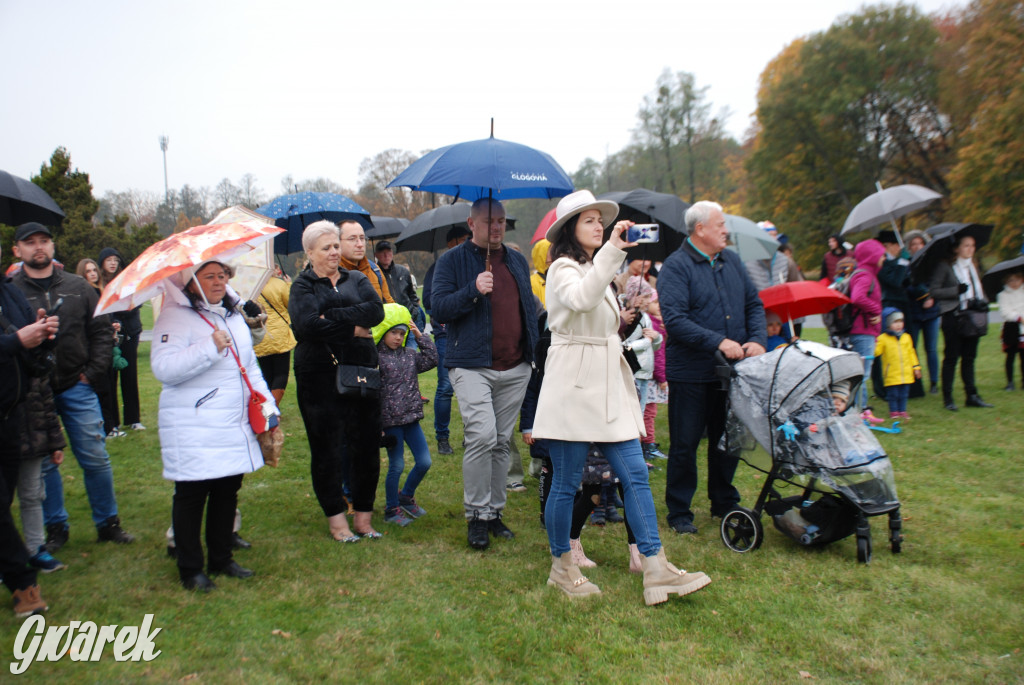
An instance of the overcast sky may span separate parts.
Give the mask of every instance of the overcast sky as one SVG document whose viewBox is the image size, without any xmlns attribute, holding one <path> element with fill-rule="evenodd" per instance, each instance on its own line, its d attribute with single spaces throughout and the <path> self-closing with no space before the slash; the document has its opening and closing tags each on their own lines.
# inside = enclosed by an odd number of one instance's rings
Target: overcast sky
<svg viewBox="0 0 1024 685">
<path fill-rule="evenodd" d="M 169 136 L 167 163 L 170 188 L 210 185 L 251 172 L 269 197 L 281 193 L 281 178 L 290 173 L 297 180 L 324 176 L 355 189 L 360 161 L 390 147 L 419 152 L 457 142 L 487 137 L 492 116 L 497 137 L 548 151 L 571 174 L 587 156 L 600 160 L 628 144 L 639 106 L 664 69 L 693 72 L 715 110 L 729 108 L 728 130 L 740 140 L 752 121 L 760 72 L 793 39 L 826 29 L 839 16 L 857 11 L 863 4 L 854 0 L 753 0 L 706 2 L 637 0 L 391 1 L 377 2 L 293 0 L 229 2 L 216 0 L 132 1 L 0 0 L 0 38 L 6 62 L 0 73 L 0 169 L 29 178 L 61 144 L 69 149 L 75 166 L 89 173 L 96 193 L 135 188 L 162 193 L 164 181 L 159 136 Z M 915 0 L 912 4 L 927 13 L 964 5 L 966 0 Z"/>
</svg>

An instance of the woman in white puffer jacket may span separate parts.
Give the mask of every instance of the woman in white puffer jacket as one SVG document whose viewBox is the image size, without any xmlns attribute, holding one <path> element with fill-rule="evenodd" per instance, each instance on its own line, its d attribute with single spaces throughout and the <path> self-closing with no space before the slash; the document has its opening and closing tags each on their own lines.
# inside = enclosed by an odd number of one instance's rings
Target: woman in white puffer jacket
<svg viewBox="0 0 1024 685">
<path fill-rule="evenodd" d="M 209 572 L 245 579 L 253 574 L 232 559 L 232 531 L 239 487 L 244 473 L 253 472 L 264 465 L 260 446 L 249 424 L 247 410 L 249 391 L 241 375 L 239 363 L 245 368 L 253 389 L 272 402 L 271 394 L 261 374 L 253 349 L 249 329 L 240 310 L 237 295 L 227 286 L 230 270 L 218 261 L 208 261 L 183 274 L 188 281 L 183 296 L 165 297 L 165 305 L 154 327 L 150 364 L 155 377 L 163 384 L 159 409 L 159 431 L 165 478 L 176 482 L 172 514 L 181 583 L 188 589 L 209 590 L 215 587 L 203 570 L 203 552 L 200 539 L 203 509 L 207 507 L 206 537 Z"/>
</svg>

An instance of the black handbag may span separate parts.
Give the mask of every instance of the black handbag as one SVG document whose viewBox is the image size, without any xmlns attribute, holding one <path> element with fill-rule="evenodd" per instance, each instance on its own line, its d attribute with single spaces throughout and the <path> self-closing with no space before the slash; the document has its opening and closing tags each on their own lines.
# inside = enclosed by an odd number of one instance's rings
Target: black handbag
<svg viewBox="0 0 1024 685">
<path fill-rule="evenodd" d="M 352 365 L 339 364 L 336 368 L 336 389 L 339 395 L 343 397 L 376 399 L 380 397 L 381 381 L 379 369 L 375 368 Z"/>
<path fill-rule="evenodd" d="M 641 369 L 641 365 L 635 352 L 631 349 L 624 347 L 622 349 L 622 354 L 634 375 Z"/>
<path fill-rule="evenodd" d="M 986 311 L 980 311 L 976 309 L 968 309 L 956 311 L 956 324 L 957 332 L 961 337 L 970 338 L 982 337 L 988 333 L 988 312 L 986 307 Z"/>
</svg>

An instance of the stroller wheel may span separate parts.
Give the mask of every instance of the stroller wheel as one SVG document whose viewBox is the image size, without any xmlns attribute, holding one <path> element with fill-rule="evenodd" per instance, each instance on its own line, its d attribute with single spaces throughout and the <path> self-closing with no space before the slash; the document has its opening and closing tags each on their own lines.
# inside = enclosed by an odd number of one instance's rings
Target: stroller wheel
<svg viewBox="0 0 1024 685">
<path fill-rule="evenodd" d="M 872 546 L 870 537 L 857 536 L 857 557 L 859 562 L 867 564 L 870 563 L 872 555 Z"/>
<path fill-rule="evenodd" d="M 763 528 L 759 516 L 752 511 L 742 507 L 737 507 L 726 514 L 723 518 L 721 524 L 721 537 L 724 545 L 734 552 L 743 553 L 758 549 L 761 545 L 764 535 Z"/>
</svg>

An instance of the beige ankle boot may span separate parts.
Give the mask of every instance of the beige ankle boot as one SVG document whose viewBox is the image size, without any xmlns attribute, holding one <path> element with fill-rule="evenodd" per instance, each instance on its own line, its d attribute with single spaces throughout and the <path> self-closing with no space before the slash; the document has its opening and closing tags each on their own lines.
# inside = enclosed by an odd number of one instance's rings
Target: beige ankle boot
<svg viewBox="0 0 1024 685">
<path fill-rule="evenodd" d="M 692 593 L 708 585 L 712 580 L 702 572 L 690 573 L 678 569 L 668 562 L 662 548 L 656 555 L 642 558 L 643 571 L 644 599 L 648 606 L 665 602 L 672 593 L 682 596 Z"/>
<path fill-rule="evenodd" d="M 570 539 L 570 544 L 571 556 L 573 564 L 581 568 L 592 568 L 597 566 L 597 564 L 586 556 L 579 539 Z"/>
<path fill-rule="evenodd" d="M 558 587 L 571 597 L 581 597 L 600 594 L 600 589 L 586 578 L 572 561 L 571 552 L 567 552 L 559 557 L 552 556 L 552 565 L 547 584 Z"/>
<path fill-rule="evenodd" d="M 629 572 L 639 574 L 643 573 L 642 558 L 640 553 L 636 544 L 629 544 L 629 554 L 630 558 L 629 567 Z"/>
</svg>

